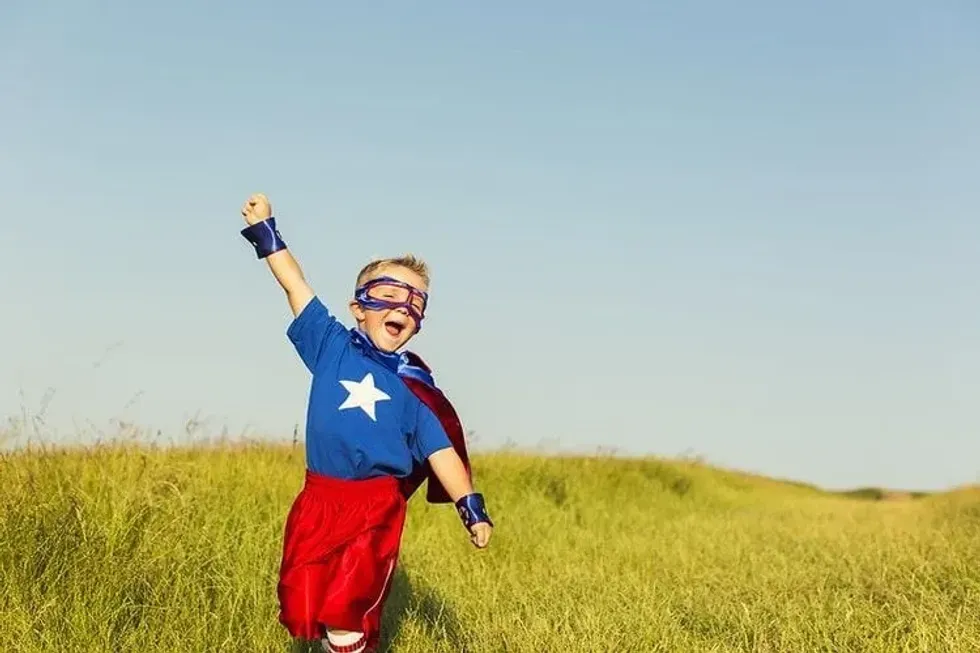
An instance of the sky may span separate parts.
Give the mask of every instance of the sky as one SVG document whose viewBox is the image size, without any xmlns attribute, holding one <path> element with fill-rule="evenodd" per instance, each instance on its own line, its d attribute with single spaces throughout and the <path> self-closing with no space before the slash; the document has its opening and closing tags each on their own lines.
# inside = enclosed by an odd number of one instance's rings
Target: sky
<svg viewBox="0 0 980 653">
<path fill-rule="evenodd" d="M 967 0 L 792 3 L 516 2 L 167 2 L 9 0 L 0 7 L 0 187 L 4 204 L 0 336 L 0 415 L 34 422 L 38 439 L 77 443 L 113 434 L 116 420 L 140 425 L 171 443 L 219 433 L 285 439 L 304 422 L 309 376 L 285 335 L 291 315 L 281 290 L 241 236 L 240 204 L 254 191 L 269 195 L 283 235 L 322 300 L 350 326 L 346 305 L 357 272 L 372 257 L 415 252 L 432 265 L 432 298 L 425 327 L 410 346 L 430 363 L 480 449 L 510 446 L 544 451 L 702 457 L 713 464 L 836 487 L 871 485 L 935 490 L 980 481 L 980 182 L 980 6 Z"/>
</svg>

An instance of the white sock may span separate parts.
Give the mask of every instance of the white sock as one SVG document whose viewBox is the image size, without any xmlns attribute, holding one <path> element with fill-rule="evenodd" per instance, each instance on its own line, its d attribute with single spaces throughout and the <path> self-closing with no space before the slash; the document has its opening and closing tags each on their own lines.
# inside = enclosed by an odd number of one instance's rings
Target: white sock
<svg viewBox="0 0 980 653">
<path fill-rule="evenodd" d="M 328 631 L 327 638 L 321 640 L 324 651 L 328 653 L 360 653 L 364 651 L 366 644 L 364 637 L 364 633 L 358 632 L 349 632 L 342 634 L 338 634 Z"/>
</svg>

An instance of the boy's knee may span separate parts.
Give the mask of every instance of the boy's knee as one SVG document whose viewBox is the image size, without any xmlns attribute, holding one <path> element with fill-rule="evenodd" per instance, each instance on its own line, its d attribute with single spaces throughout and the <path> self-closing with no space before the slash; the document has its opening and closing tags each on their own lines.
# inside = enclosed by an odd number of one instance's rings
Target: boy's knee
<svg viewBox="0 0 980 653">
<path fill-rule="evenodd" d="M 326 637 L 322 639 L 322 645 L 325 652 L 330 653 L 361 653 L 365 651 L 366 645 L 366 638 L 364 633 L 356 631 L 352 631 L 328 629 Z"/>
</svg>

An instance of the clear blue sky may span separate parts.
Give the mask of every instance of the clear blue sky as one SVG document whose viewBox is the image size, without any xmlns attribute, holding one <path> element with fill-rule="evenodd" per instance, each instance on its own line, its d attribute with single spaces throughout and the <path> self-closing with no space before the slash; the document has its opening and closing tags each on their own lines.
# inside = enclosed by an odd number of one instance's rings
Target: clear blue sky
<svg viewBox="0 0 980 653">
<path fill-rule="evenodd" d="M 270 194 L 285 237 L 325 302 L 343 315 L 356 270 L 371 257 L 413 251 L 429 259 L 434 273 L 430 318 L 413 347 L 427 358 L 481 443 L 674 455 L 689 451 L 723 465 L 836 486 L 945 487 L 980 479 L 980 112 L 980 8 L 973 2 L 750 3 L 560 2 L 167 2 L 13 0 L 0 7 L 0 179 L 4 208 L 0 342 L 0 413 L 42 412 L 58 438 L 109 432 L 109 418 L 136 420 L 180 440 L 183 421 L 198 413 L 209 429 L 287 437 L 303 417 L 309 378 L 285 336 L 289 310 L 275 282 L 240 237 L 239 205 L 251 191 Z"/>
</svg>

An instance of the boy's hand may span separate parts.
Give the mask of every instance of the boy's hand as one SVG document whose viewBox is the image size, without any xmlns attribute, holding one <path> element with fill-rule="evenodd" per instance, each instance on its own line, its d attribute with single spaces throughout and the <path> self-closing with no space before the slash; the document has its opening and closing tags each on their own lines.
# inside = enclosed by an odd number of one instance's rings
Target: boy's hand
<svg viewBox="0 0 980 653">
<path fill-rule="evenodd" d="M 481 549 L 487 547 L 489 543 L 493 529 L 487 522 L 481 522 L 480 523 L 474 524 L 471 529 L 471 541 L 476 547 Z"/>
<path fill-rule="evenodd" d="M 253 225 L 263 221 L 272 216 L 272 207 L 267 197 L 263 193 L 255 194 L 248 198 L 244 204 L 241 211 L 243 217 L 248 225 Z"/>
<path fill-rule="evenodd" d="M 264 258 L 285 293 L 294 316 L 298 316 L 314 297 L 314 292 L 306 282 L 300 267 L 288 249 L 281 249 Z M 272 217 L 272 208 L 267 196 L 258 192 L 247 199 L 241 209 L 241 213 L 246 223 L 250 226 L 260 223 Z"/>
<path fill-rule="evenodd" d="M 427 459 L 434 473 L 449 495 L 453 498 L 454 504 L 464 525 L 469 530 L 471 542 L 478 548 L 482 549 L 488 546 L 493 529 L 485 508 L 482 495 L 475 493 L 467 471 L 460 457 L 452 447 L 448 446 L 430 455 Z"/>
</svg>

